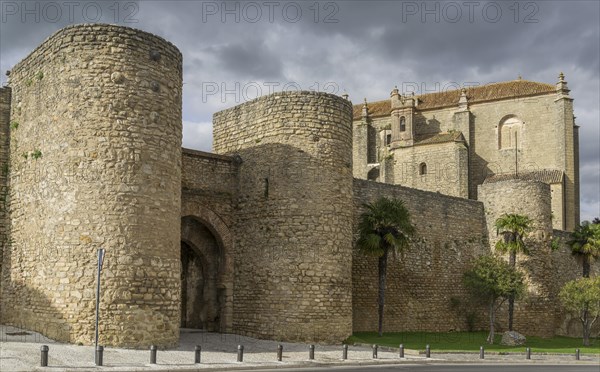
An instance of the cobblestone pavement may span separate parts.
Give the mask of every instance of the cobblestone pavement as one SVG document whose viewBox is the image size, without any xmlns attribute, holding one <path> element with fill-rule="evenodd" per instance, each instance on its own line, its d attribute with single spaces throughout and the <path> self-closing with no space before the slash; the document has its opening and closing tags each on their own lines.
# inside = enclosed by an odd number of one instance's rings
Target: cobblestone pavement
<svg viewBox="0 0 600 372">
<path fill-rule="evenodd" d="M 399 358 L 396 349 L 379 348 L 377 360 L 372 358 L 372 350 L 370 346 L 350 345 L 348 352 L 348 360 L 342 360 L 342 347 L 338 345 L 315 345 L 315 360 L 309 360 L 308 344 L 290 343 L 281 343 L 250 338 L 236 335 L 208 333 L 195 330 L 182 329 L 180 346 L 176 349 L 158 350 L 156 365 L 150 364 L 150 350 L 141 350 L 105 348 L 103 368 L 94 365 L 94 347 L 57 343 L 37 333 L 8 326 L 0 326 L 0 372 L 17 371 L 138 371 L 145 370 L 149 371 L 251 369 L 256 368 L 274 368 L 300 366 L 359 365 L 393 363 L 409 364 L 438 363 L 513 363 L 536 364 L 542 363 L 561 364 L 600 364 L 600 357 L 581 354 L 581 361 L 576 361 L 574 355 L 550 355 L 532 354 L 531 360 L 527 360 L 524 353 L 501 355 L 494 353 L 486 353 L 485 360 L 481 360 L 478 353 L 436 353 L 432 350 L 431 358 L 427 358 L 415 350 L 405 350 L 405 358 Z M 49 354 L 48 367 L 40 367 L 40 345 L 49 345 Z M 202 345 L 201 364 L 194 364 L 194 345 Z M 237 362 L 237 345 L 244 345 L 243 362 Z M 276 351 L 278 343 L 283 346 L 283 360 L 278 363 Z"/>
</svg>

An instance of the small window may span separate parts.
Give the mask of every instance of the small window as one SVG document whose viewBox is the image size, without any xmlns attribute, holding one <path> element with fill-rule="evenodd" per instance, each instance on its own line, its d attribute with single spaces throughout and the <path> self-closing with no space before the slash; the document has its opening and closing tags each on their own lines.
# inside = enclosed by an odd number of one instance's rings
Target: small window
<svg viewBox="0 0 600 372">
<path fill-rule="evenodd" d="M 421 163 L 419 166 L 419 175 L 426 175 L 427 173 L 427 167 L 426 163 Z"/>
<path fill-rule="evenodd" d="M 391 143 L 392 136 L 391 134 L 387 134 L 386 137 L 385 141 L 385 145 L 390 145 Z"/>
<path fill-rule="evenodd" d="M 400 132 L 404 132 L 406 129 L 406 120 L 404 116 L 403 115 L 400 119 Z"/>
</svg>

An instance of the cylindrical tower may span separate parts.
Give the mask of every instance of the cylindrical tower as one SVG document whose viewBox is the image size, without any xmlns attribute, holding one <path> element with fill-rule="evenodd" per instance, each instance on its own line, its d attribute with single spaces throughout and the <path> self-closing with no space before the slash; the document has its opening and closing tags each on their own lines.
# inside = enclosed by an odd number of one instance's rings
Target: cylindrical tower
<svg viewBox="0 0 600 372">
<path fill-rule="evenodd" d="M 11 70 L 10 77 L 12 92 L 10 187 L 11 247 L 3 260 L 7 267 L 2 296 L 2 323 L 21 325 L 62 341 L 92 343 L 94 339 L 94 321 L 97 249 L 104 248 L 106 252 L 101 278 L 100 325 L 100 344 L 141 348 L 151 344 L 167 346 L 177 344 L 179 335 L 180 247 L 182 55 L 174 45 L 155 35 L 124 27 L 95 24 L 70 26 L 55 33 Z"/>
<path fill-rule="evenodd" d="M 482 184 L 478 188 L 478 199 L 484 203 L 490 243 L 492 251 L 496 243 L 502 237 L 497 234 L 494 222 L 505 213 L 527 215 L 532 221 L 532 229 L 525 241 L 531 255 L 518 254 L 517 259 L 517 267 L 524 273 L 526 278 L 527 290 L 524 298 L 515 302 L 514 323 L 514 330 L 526 334 L 547 337 L 554 336 L 556 311 L 554 310 L 558 303 L 556 299 L 556 291 L 553 280 L 549 280 L 549 273 L 553 272 L 550 248 L 552 233 L 551 191 L 548 184 L 536 181 L 515 179 Z M 506 327 L 507 318 L 498 317 L 501 327 Z"/>
<path fill-rule="evenodd" d="M 341 341 L 352 333 L 351 261 L 352 250 L 352 102 L 330 94 L 310 92 L 284 92 L 272 94 L 215 114 L 213 120 L 215 153 L 237 154 L 241 157 L 239 195 L 236 213 L 235 237 L 234 332 L 259 337 L 286 340 Z"/>
</svg>

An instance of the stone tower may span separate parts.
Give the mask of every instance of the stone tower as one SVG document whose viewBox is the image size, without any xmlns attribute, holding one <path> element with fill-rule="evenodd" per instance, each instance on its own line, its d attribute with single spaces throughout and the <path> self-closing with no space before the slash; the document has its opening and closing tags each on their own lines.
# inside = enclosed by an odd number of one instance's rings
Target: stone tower
<svg viewBox="0 0 600 372">
<path fill-rule="evenodd" d="M 235 229 L 234 332 L 264 338 L 288 340 L 340 341 L 352 333 L 352 286 L 351 282 L 352 220 L 352 106 L 350 101 L 329 94 L 310 92 L 282 92 L 263 97 L 214 114 L 214 152 L 221 154 L 237 154 L 241 159 Z"/>
<path fill-rule="evenodd" d="M 182 55 L 175 46 L 157 36 L 129 28 L 96 24 L 71 26 L 56 32 L 11 70 L 9 83 L 12 93 L 11 104 L 9 194 L 11 223 L 9 231 L 11 244 L 4 252 L 1 320 L 5 324 L 17 324 L 59 340 L 88 344 L 93 343 L 97 248 L 106 248 L 102 280 L 100 344 L 116 346 L 175 345 L 179 338 L 180 255 Z"/>
<path fill-rule="evenodd" d="M 553 336 L 556 328 L 555 321 L 551 314 L 558 313 L 559 303 L 555 296 L 558 291 L 553 280 L 549 277 L 549 273 L 553 272 L 550 244 L 552 235 L 551 198 L 550 185 L 541 182 L 518 179 L 487 183 L 479 186 L 479 200 L 483 202 L 486 213 L 485 217 L 489 235 L 490 249 L 494 250 L 495 243 L 501 238 L 497 233 L 494 222 L 505 213 L 527 215 L 533 222 L 532 230 L 525 241 L 530 251 L 529 255 L 517 254 L 517 265 L 526 277 L 527 290 L 526 299 L 515 302 L 514 330 L 525 329 L 529 332 L 547 337 Z M 498 320 L 503 326 L 506 319 L 502 318 Z"/>
</svg>

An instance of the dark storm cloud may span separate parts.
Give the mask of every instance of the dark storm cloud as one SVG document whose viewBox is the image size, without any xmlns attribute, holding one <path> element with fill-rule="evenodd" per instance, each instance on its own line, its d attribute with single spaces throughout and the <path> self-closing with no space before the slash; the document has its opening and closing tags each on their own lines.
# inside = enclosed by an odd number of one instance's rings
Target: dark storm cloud
<svg viewBox="0 0 600 372">
<path fill-rule="evenodd" d="M 282 64 L 281 57 L 269 49 L 267 45 L 263 41 L 257 40 L 245 40 L 245 41 L 218 47 L 212 48 L 212 50 L 216 56 L 218 61 L 223 68 L 234 74 L 244 75 L 248 78 L 255 79 L 264 79 L 271 80 L 273 79 L 282 80 Z"/>
<path fill-rule="evenodd" d="M 593 1 L 476 1 L 467 6 L 465 1 L 303 1 L 270 3 L 271 9 L 265 2 L 217 1 L 144 1 L 138 3 L 137 23 L 124 23 L 124 0 L 119 4 L 121 11 L 117 20 L 109 7 L 114 1 L 103 2 L 103 22 L 124 24 L 160 35 L 179 47 L 184 57 L 184 93 L 185 145 L 207 150 L 210 143 L 209 125 L 213 113 L 251 97 L 215 94 L 206 96 L 206 82 L 229 90 L 253 82 L 276 81 L 283 84 L 294 82 L 303 88 L 321 90 L 329 82 L 335 83 L 336 93 L 348 92 L 353 101 L 385 99 L 395 84 L 414 83 L 427 90 L 442 89 L 450 82 L 482 84 L 515 79 L 519 75 L 528 80 L 555 83 L 559 72 L 564 71 L 570 87 L 581 135 L 580 145 L 582 220 L 599 214 L 600 196 L 598 191 L 600 159 L 599 147 L 600 97 L 600 3 Z M 14 17 L 0 24 L 0 67 L 5 70 L 18 61 L 54 31 L 69 23 L 66 19 L 55 22 L 23 22 Z M 255 6 L 249 3 L 259 4 L 260 17 Z M 498 7 L 501 11 L 499 18 L 495 12 Z M 82 22 L 80 15 L 73 23 Z"/>
</svg>

